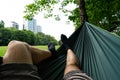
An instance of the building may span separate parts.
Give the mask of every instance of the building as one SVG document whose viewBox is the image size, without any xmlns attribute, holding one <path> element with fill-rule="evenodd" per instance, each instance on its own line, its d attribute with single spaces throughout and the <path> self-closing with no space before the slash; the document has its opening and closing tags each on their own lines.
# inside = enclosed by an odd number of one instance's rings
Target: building
<svg viewBox="0 0 120 80">
<path fill-rule="evenodd" d="M 37 23 L 36 19 L 32 19 L 34 20 L 29 20 L 28 23 L 28 30 L 32 30 L 31 31 L 36 33 L 37 31 Z"/>
<path fill-rule="evenodd" d="M 11 21 L 11 27 L 12 27 L 18 30 L 19 28 L 19 24 L 17 22 Z"/>
<path fill-rule="evenodd" d="M 29 20 L 24 22 L 23 29 L 29 30 L 35 33 L 40 32 L 42 31 L 41 26 L 37 26 L 37 20 L 35 19 L 31 20 Z"/>
<path fill-rule="evenodd" d="M 42 32 L 42 30 L 41 26 L 37 25 L 37 32 Z"/>
</svg>

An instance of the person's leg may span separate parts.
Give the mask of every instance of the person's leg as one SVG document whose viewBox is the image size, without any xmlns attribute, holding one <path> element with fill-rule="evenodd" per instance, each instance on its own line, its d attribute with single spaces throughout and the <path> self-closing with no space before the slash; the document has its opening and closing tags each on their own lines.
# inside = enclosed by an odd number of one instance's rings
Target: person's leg
<svg viewBox="0 0 120 80">
<path fill-rule="evenodd" d="M 63 45 L 65 49 L 67 52 L 66 65 L 64 73 L 64 75 L 69 72 L 75 70 L 80 70 L 78 66 L 78 60 L 76 56 L 72 50 L 70 49 L 69 44 L 68 38 L 63 34 L 61 36 L 61 40 L 63 43 Z"/>
<path fill-rule="evenodd" d="M 93 80 L 89 77 L 84 73 L 82 73 L 82 70 L 81 72 L 79 65 L 80 67 L 79 62 L 76 56 L 72 50 L 70 49 L 69 42 L 66 36 L 62 34 L 61 36 L 61 40 L 63 43 L 63 45 L 65 49 L 67 52 L 66 65 L 64 72 L 64 80 L 75 80 L 73 79 L 80 80 Z"/>
<path fill-rule="evenodd" d="M 18 41 L 11 41 L 8 45 L 7 51 L 6 52 L 3 58 L 3 65 L 0 66 L 1 70 L 1 73 L 2 77 L 1 75 L 0 80 L 2 79 L 3 80 L 15 80 L 19 79 L 24 80 L 41 80 L 40 76 L 39 78 L 38 70 L 36 65 L 33 65 L 32 57 L 29 45 L 27 43 Z"/>
<path fill-rule="evenodd" d="M 46 59 L 50 57 L 55 58 L 56 58 L 57 54 L 57 52 L 55 48 L 55 45 L 53 43 L 49 43 L 48 46 L 48 50 L 45 50 L 33 47 L 34 46 L 30 46 L 29 44 L 25 43 L 27 45 L 29 45 L 29 46 L 32 57 L 33 61 L 33 63 L 39 63 L 41 61 Z"/>
<path fill-rule="evenodd" d="M 75 70 L 80 70 L 79 66 L 78 63 L 79 65 L 78 60 L 76 56 L 72 50 L 70 49 L 68 49 L 67 54 L 66 63 L 65 72 L 64 70 L 64 75 L 69 72 Z"/>
<path fill-rule="evenodd" d="M 44 50 L 30 46 L 30 49 L 32 57 L 33 63 L 39 63 L 39 62 L 48 58 L 52 56 L 52 53 L 48 50 Z"/>
<path fill-rule="evenodd" d="M 48 45 L 48 49 L 50 50 L 44 50 L 37 48 L 33 47 L 29 45 L 31 54 L 32 55 L 33 63 L 39 63 L 41 61 L 46 59 L 50 57 L 56 57 L 57 51 L 55 49 L 55 45 L 53 43 L 49 43 Z"/>
<path fill-rule="evenodd" d="M 7 50 L 3 58 L 3 64 L 17 63 L 24 63 L 33 64 L 31 56 L 31 52 L 29 51 L 29 47 L 22 42 L 18 41 L 11 41 L 8 45 Z"/>
<path fill-rule="evenodd" d="M 18 62 L 22 63 L 26 63 L 27 60 L 27 63 L 37 63 L 50 57 L 54 55 L 55 53 L 55 46 L 52 44 L 51 44 L 48 46 L 49 50 L 44 50 L 30 46 L 30 45 L 24 42 L 16 41 L 12 41 L 8 44 L 8 48 L 3 58 L 3 61 L 6 65 L 6 62 L 13 63 L 17 63 L 15 62 L 20 63 Z"/>
</svg>

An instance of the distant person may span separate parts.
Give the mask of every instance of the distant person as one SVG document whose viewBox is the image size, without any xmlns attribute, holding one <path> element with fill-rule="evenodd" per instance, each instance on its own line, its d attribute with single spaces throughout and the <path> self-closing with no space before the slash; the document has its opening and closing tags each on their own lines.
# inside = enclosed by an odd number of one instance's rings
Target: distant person
<svg viewBox="0 0 120 80">
<path fill-rule="evenodd" d="M 57 53 L 55 49 L 55 45 L 51 43 L 48 46 L 49 50 L 44 50 L 36 48 L 35 48 L 24 42 L 18 41 L 11 41 L 8 45 L 7 50 L 4 56 L 3 55 L 3 60 L 1 59 L 3 61 L 1 65 L 0 66 L 0 80 L 42 80 L 39 76 L 37 67 L 33 64 L 36 64 L 50 57 L 55 57 L 55 56 Z M 61 39 L 63 43 L 64 47 L 67 51 L 66 66 L 64 74 L 64 80 L 91 80 L 91 78 L 86 75 L 87 74 L 82 73 L 77 64 L 78 64 L 77 58 L 76 57 L 72 50 L 70 49 L 67 43 L 68 43 L 67 37 L 65 35 L 61 35 Z"/>
</svg>

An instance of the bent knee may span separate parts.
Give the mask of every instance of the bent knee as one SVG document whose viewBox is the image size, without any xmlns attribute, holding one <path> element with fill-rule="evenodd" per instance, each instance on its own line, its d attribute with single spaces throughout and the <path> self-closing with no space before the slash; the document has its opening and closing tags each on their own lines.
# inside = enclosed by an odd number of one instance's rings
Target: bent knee
<svg viewBox="0 0 120 80">
<path fill-rule="evenodd" d="M 12 49 L 14 48 L 15 50 L 15 48 L 20 50 L 21 49 L 28 49 L 28 45 L 26 44 L 24 43 L 26 42 L 24 42 L 13 40 L 14 41 L 10 41 L 10 43 L 8 45 L 8 49 L 14 50 Z"/>
<path fill-rule="evenodd" d="M 8 46 L 12 44 L 16 44 L 15 43 L 20 41 L 14 40 L 13 40 L 9 42 Z"/>
<path fill-rule="evenodd" d="M 23 42 L 19 41 L 11 41 L 8 45 L 8 47 L 3 59 L 4 64 L 7 63 L 17 62 L 21 62 L 24 63 L 24 62 L 28 63 L 32 63 L 31 56 L 30 52 L 27 45 Z"/>
<path fill-rule="evenodd" d="M 15 40 L 13 40 L 9 42 L 8 46 L 12 45 L 17 46 L 28 46 L 28 44 L 27 43 Z"/>
</svg>

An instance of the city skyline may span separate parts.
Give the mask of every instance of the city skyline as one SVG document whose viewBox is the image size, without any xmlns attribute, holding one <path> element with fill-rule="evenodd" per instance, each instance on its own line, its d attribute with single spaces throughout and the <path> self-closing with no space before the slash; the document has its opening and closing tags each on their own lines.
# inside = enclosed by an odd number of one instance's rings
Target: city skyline
<svg viewBox="0 0 120 80">
<path fill-rule="evenodd" d="M 0 16 L 0 20 L 3 20 L 5 22 L 5 26 L 9 26 L 11 21 L 14 21 L 18 23 L 21 30 L 23 27 L 24 18 L 23 20 L 24 13 L 22 12 L 26 9 L 24 8 L 25 6 L 26 5 L 32 2 L 34 0 L 23 0 L 25 1 L 19 0 L 1 0 L 0 3 L 0 9 L 1 11 Z M 58 40 L 60 40 L 60 35 L 63 34 L 67 35 L 68 37 L 74 32 L 75 28 L 72 22 L 70 24 L 66 24 L 67 19 L 68 21 L 67 17 L 63 16 L 65 15 L 61 13 L 61 21 L 57 21 L 53 18 L 45 19 L 43 15 L 44 14 L 40 14 L 36 16 L 35 15 L 35 19 L 37 19 L 37 21 L 38 25 L 42 26 L 42 32 L 46 34 L 48 34 L 55 37 Z M 57 9 L 56 12 L 56 13 L 60 13 Z"/>
<path fill-rule="evenodd" d="M 29 30 L 35 33 L 42 32 L 41 27 L 41 26 L 37 24 L 37 20 L 35 19 L 31 19 L 33 20 L 25 20 L 23 24 L 24 26 L 23 25 L 24 29 Z"/>
</svg>

